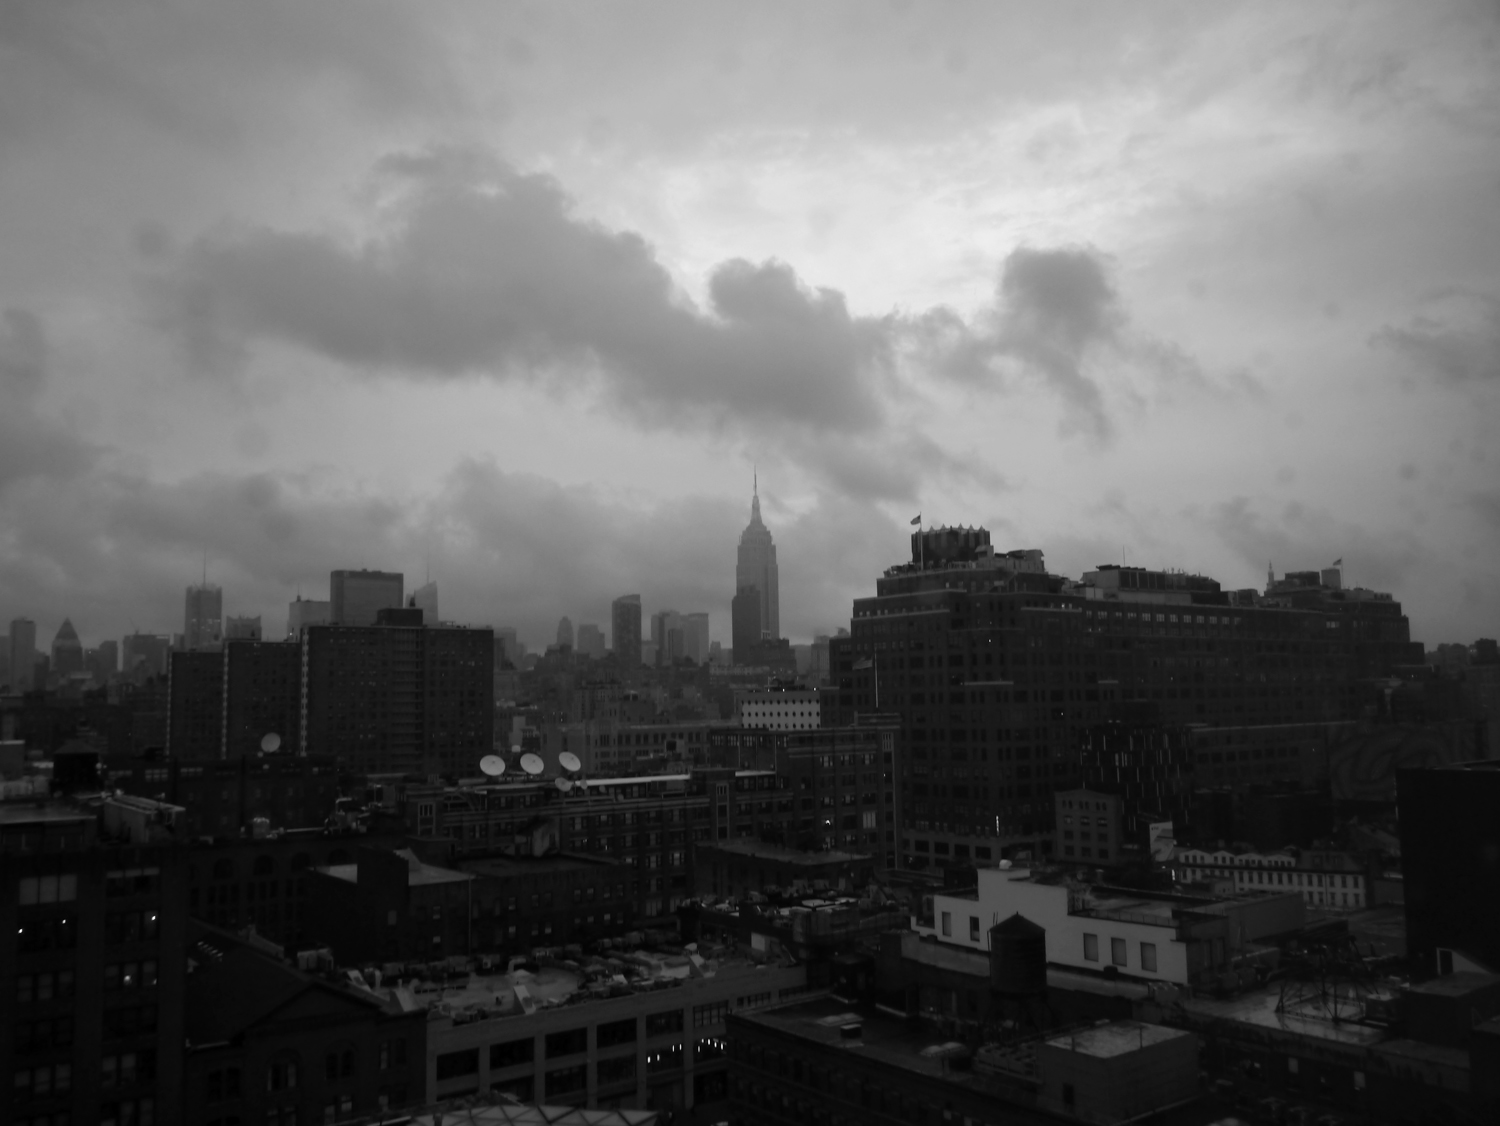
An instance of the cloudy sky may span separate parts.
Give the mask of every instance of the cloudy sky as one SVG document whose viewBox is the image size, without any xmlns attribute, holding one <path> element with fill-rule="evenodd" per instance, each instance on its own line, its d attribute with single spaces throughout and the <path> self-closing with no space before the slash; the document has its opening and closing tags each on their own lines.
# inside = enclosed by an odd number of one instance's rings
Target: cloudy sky
<svg viewBox="0 0 1500 1126">
<path fill-rule="evenodd" d="M 325 597 L 330 568 L 372 566 L 438 579 L 445 618 L 516 626 L 533 647 L 548 641 L 558 617 L 606 622 L 611 597 L 640 591 L 647 609 L 707 610 L 726 644 L 736 539 L 747 518 L 752 469 L 780 555 L 783 630 L 798 641 L 848 622 L 851 601 L 906 552 L 907 520 L 987 525 L 999 547 L 1037 547 L 1065 575 L 1108 561 L 1197 570 L 1237 588 L 1344 557 L 1348 581 L 1394 592 L 1428 644 L 1500 634 L 1500 4 L 1464 3 L 593 3 L 0 0 L 0 620 L 30 615 L 45 646 L 66 614 L 89 644 L 131 630 L 181 630 L 183 589 L 207 563 L 231 613 L 261 613 L 277 632 L 291 596 Z"/>
</svg>

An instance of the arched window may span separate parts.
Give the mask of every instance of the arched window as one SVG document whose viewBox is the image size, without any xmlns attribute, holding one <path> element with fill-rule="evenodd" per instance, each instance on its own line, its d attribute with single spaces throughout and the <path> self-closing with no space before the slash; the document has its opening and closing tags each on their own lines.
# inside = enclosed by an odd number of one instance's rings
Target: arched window
<svg viewBox="0 0 1500 1126">
<path fill-rule="evenodd" d="M 214 862 L 213 871 L 213 879 L 218 880 L 228 880 L 233 879 L 235 875 L 233 861 L 228 858 L 222 858 Z"/>
<path fill-rule="evenodd" d="M 266 1070 L 266 1091 L 277 1091 L 297 1088 L 299 1075 L 299 1060 L 296 1053 L 284 1052 L 275 1057 Z"/>
<path fill-rule="evenodd" d="M 265 877 L 274 875 L 275 871 L 275 863 L 273 858 L 268 855 L 262 855 L 255 858 L 253 869 L 253 875 L 256 877 Z"/>
<path fill-rule="evenodd" d="M 328 1051 L 325 1057 L 325 1078 L 330 1081 L 355 1076 L 357 1053 L 352 1045 L 344 1044 L 335 1047 Z"/>
</svg>

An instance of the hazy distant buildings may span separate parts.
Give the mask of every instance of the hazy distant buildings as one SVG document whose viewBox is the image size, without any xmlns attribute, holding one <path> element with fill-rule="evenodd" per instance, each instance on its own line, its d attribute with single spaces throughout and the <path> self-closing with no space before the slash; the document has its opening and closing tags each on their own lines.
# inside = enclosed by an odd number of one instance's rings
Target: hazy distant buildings
<svg viewBox="0 0 1500 1126">
<path fill-rule="evenodd" d="M 32 691 L 35 687 L 36 651 L 36 624 L 29 619 L 19 618 L 10 622 L 9 639 L 9 653 L 10 683 L 13 693 Z"/>
<path fill-rule="evenodd" d="M 642 628 L 642 613 L 641 598 L 639 594 L 631 594 L 615 599 L 611 608 L 611 622 L 612 626 L 611 643 L 616 660 L 622 671 L 638 669 L 641 659 Z"/>
<path fill-rule="evenodd" d="M 573 648 L 575 641 L 573 624 L 568 616 L 563 616 L 558 623 L 556 634 L 556 645 L 560 648 Z"/>
<path fill-rule="evenodd" d="M 408 601 L 407 606 L 423 610 L 423 625 L 436 626 L 440 623 L 437 585 L 435 581 L 430 581 L 414 591 Z"/>
<path fill-rule="evenodd" d="M 192 650 L 210 648 L 219 644 L 222 639 L 222 589 L 214 584 L 203 583 L 189 586 L 186 591 L 183 638 L 185 649 Z"/>
<path fill-rule="evenodd" d="M 732 600 L 731 613 L 731 638 L 733 659 L 735 664 L 746 664 L 753 663 L 752 655 L 762 639 L 762 602 L 760 591 L 753 585 L 741 587 Z"/>
<path fill-rule="evenodd" d="M 312 600 L 299 597 L 288 605 L 287 637 L 296 638 L 304 628 L 313 625 L 331 624 L 331 602 L 327 600 Z"/>
<path fill-rule="evenodd" d="M 493 629 L 493 634 L 497 651 L 501 656 L 515 668 L 519 668 L 521 663 L 522 647 L 518 639 L 517 631 L 514 627 L 504 626 Z"/>
<path fill-rule="evenodd" d="M 224 632 L 224 640 L 262 640 L 262 624 L 260 616 L 255 616 L 229 616 L 225 619 Z"/>
<path fill-rule="evenodd" d="M 76 630 L 69 619 L 65 619 L 54 638 L 51 648 L 51 673 L 60 680 L 74 674 L 85 671 L 83 647 Z"/>
<path fill-rule="evenodd" d="M 172 648 L 171 638 L 159 635 L 143 634 L 137 632 L 126 636 L 122 643 L 123 672 L 129 677 L 139 680 L 166 675 L 168 668 L 168 658 Z"/>
<path fill-rule="evenodd" d="M 579 623 L 576 633 L 575 651 L 592 660 L 597 660 L 604 656 L 606 649 L 606 644 L 603 632 L 595 623 Z"/>
<path fill-rule="evenodd" d="M 694 612 L 683 615 L 684 646 L 685 656 L 696 664 L 705 664 L 708 660 L 710 640 L 709 635 L 709 616 L 707 612 Z"/>
<path fill-rule="evenodd" d="M 369 570 L 336 570 L 330 573 L 330 624 L 350 626 L 374 626 L 378 610 L 403 607 L 404 579 L 403 574 Z"/>
<path fill-rule="evenodd" d="M 742 534 L 738 549 L 736 572 L 736 592 L 751 588 L 759 592 L 759 620 L 756 640 L 781 637 L 779 618 L 779 586 L 776 550 L 770 533 L 762 521 L 757 488 L 752 499 L 751 519 Z M 739 649 L 739 642 L 735 641 L 735 648 Z"/>
<path fill-rule="evenodd" d="M 685 655 L 685 644 L 682 615 L 673 610 L 663 610 L 651 615 L 651 643 L 655 654 L 654 663 L 661 665 L 673 665 Z"/>
<path fill-rule="evenodd" d="M 113 640 L 101 641 L 98 647 L 86 651 L 85 661 L 86 667 L 98 684 L 105 685 L 119 670 L 119 644 Z"/>
</svg>

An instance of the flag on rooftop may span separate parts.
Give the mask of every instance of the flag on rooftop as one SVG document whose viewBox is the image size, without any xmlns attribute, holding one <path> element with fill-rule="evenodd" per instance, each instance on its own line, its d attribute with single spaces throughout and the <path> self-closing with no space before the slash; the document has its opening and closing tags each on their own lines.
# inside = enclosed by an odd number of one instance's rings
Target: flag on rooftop
<svg viewBox="0 0 1500 1126">
<path fill-rule="evenodd" d="M 922 518 L 920 513 L 910 521 L 911 525 L 919 525 Z"/>
<path fill-rule="evenodd" d="M 1331 566 L 1335 567 L 1339 567 L 1343 565 L 1342 556 L 1341 558 L 1336 559 Z"/>
</svg>

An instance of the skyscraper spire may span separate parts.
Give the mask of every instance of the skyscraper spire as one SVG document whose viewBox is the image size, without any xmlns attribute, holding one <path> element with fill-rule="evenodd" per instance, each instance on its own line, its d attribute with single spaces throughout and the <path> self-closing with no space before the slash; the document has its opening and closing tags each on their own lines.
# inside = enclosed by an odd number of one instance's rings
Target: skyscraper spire
<svg viewBox="0 0 1500 1126">
<path fill-rule="evenodd" d="M 755 640 L 780 638 L 778 572 L 774 542 L 761 517 L 758 494 L 758 469 L 753 478 L 752 508 L 750 522 L 742 534 L 739 546 L 736 570 L 736 591 L 740 592 L 752 586 L 759 594 L 759 635 Z"/>
</svg>

